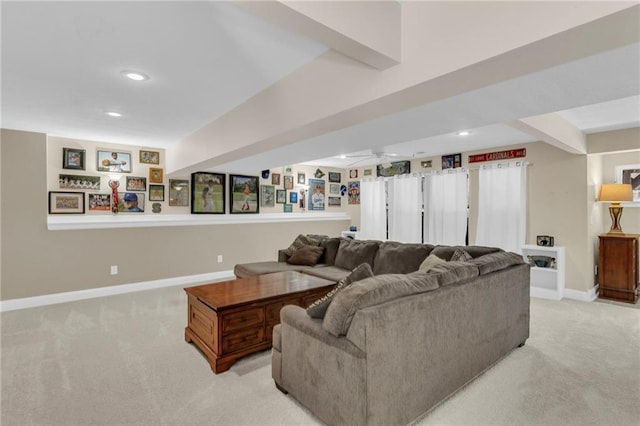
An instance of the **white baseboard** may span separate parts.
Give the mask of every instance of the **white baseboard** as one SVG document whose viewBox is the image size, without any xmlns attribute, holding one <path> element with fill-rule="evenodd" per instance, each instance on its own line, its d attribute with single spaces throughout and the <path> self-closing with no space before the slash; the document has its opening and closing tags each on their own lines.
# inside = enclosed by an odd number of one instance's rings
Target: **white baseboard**
<svg viewBox="0 0 640 426">
<path fill-rule="evenodd" d="M 140 291 L 180 285 L 192 285 L 218 281 L 235 278 L 232 270 L 164 279 L 137 283 L 103 287 L 91 289 L 52 294 L 25 298 L 0 301 L 0 312 L 5 312 L 15 310 L 88 299 Z"/>
<path fill-rule="evenodd" d="M 587 302 L 591 302 L 597 299 L 598 289 L 597 285 L 593 287 L 588 291 L 582 291 L 570 289 L 565 288 L 564 295 L 565 298 Z"/>
</svg>

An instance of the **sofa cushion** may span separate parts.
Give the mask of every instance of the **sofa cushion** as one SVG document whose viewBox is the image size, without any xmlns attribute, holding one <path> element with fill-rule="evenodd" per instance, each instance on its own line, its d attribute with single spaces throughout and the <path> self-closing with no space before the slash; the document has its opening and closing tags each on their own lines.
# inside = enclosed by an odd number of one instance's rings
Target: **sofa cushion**
<svg viewBox="0 0 640 426">
<path fill-rule="evenodd" d="M 371 266 L 373 266 L 375 257 L 379 247 L 380 241 L 359 240 L 341 239 L 334 265 L 344 269 L 351 270 L 363 263 L 367 263 Z"/>
<path fill-rule="evenodd" d="M 491 253 L 474 259 L 469 262 L 477 266 L 479 270 L 479 275 L 485 275 L 495 271 L 504 269 L 510 266 L 520 264 L 525 262 L 521 255 L 514 253 L 501 251 L 499 252 Z"/>
<path fill-rule="evenodd" d="M 460 282 L 479 276 L 479 271 L 477 266 L 468 262 L 450 261 L 442 263 L 436 265 L 427 272 L 436 278 L 438 283 L 441 287 Z"/>
<path fill-rule="evenodd" d="M 311 268 L 310 266 L 298 265 L 291 265 L 284 262 L 267 261 L 265 262 L 257 262 L 242 264 L 236 264 L 234 267 L 234 275 L 238 278 L 242 278 L 267 274 L 272 273 L 288 271 L 295 271 L 302 272 L 303 270 Z"/>
<path fill-rule="evenodd" d="M 351 271 L 333 266 L 327 266 L 322 264 L 318 264 L 311 268 L 304 269 L 303 273 L 330 280 L 336 282 L 338 282 L 347 276 L 348 276 Z"/>
<path fill-rule="evenodd" d="M 368 263 L 363 263 L 352 270 L 350 274 L 338 282 L 335 288 L 323 297 L 317 300 L 307 307 L 307 314 L 313 318 L 324 318 L 326 310 L 336 295 L 345 288 L 354 282 L 373 276 L 373 272 Z"/>
<path fill-rule="evenodd" d="M 419 266 L 418 270 L 426 272 L 433 268 L 435 266 L 442 263 L 446 263 L 447 262 L 434 254 L 430 254 Z"/>
<path fill-rule="evenodd" d="M 450 261 L 459 261 L 466 262 L 474 258 L 464 249 L 458 247 L 451 256 Z"/>
<path fill-rule="evenodd" d="M 311 266 L 315 265 L 324 253 L 324 249 L 321 247 L 305 245 L 292 252 L 294 253 L 287 259 L 287 264 L 298 265 L 304 265 Z"/>
<path fill-rule="evenodd" d="M 319 245 L 324 248 L 324 253 L 319 262 L 330 266 L 334 265 L 341 239 L 336 237 L 332 238 L 327 238 L 323 240 Z"/>
<path fill-rule="evenodd" d="M 393 273 L 404 274 L 416 271 L 422 262 L 429 254 L 434 247 L 432 245 L 404 243 L 388 241 L 381 243 L 374 259 L 373 272 L 377 275 Z"/>
<path fill-rule="evenodd" d="M 402 297 L 433 290 L 438 288 L 437 278 L 427 273 L 415 272 L 411 274 L 389 274 L 379 275 L 356 282 L 345 288 L 336 295 L 327 310 L 323 322 L 323 327 L 326 331 L 335 336 L 346 335 L 354 315 L 358 310 L 377 305 Z"/>
<path fill-rule="evenodd" d="M 299 248 L 306 245 L 317 246 L 319 245 L 319 241 L 302 234 L 299 234 L 296 238 L 291 244 L 285 251 L 286 254 L 290 256 Z"/>
<path fill-rule="evenodd" d="M 434 254 L 443 259 L 449 261 L 453 255 L 457 248 L 461 248 L 471 255 L 472 258 L 476 258 L 494 252 L 503 251 L 499 248 L 488 247 L 480 246 L 436 246 L 430 254 Z"/>
</svg>

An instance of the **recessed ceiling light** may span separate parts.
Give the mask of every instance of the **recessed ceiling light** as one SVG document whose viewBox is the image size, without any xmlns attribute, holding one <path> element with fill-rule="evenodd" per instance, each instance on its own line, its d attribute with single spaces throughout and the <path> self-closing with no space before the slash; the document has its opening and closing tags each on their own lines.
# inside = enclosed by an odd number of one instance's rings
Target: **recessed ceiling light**
<svg viewBox="0 0 640 426">
<path fill-rule="evenodd" d="M 136 71 L 125 70 L 120 73 L 125 77 L 135 81 L 141 81 L 148 80 L 150 77 L 143 73 Z"/>
<path fill-rule="evenodd" d="M 466 136 L 470 134 L 472 132 L 468 131 L 461 131 L 457 132 L 457 135 L 460 136 Z"/>
<path fill-rule="evenodd" d="M 122 117 L 122 114 L 114 111 L 108 111 L 104 113 L 112 117 Z"/>
</svg>

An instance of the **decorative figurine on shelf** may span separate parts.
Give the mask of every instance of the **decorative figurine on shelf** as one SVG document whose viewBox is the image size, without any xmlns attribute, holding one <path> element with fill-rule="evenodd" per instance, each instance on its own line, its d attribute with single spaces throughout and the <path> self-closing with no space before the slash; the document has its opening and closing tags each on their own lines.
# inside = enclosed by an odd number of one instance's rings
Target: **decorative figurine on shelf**
<svg viewBox="0 0 640 426">
<path fill-rule="evenodd" d="M 119 201 L 117 187 L 118 189 L 120 182 L 117 180 L 113 180 L 113 179 L 108 182 L 108 184 L 112 190 L 112 198 L 111 196 L 112 202 L 111 211 L 115 214 L 119 213 L 118 212 L 118 207 Z"/>
<path fill-rule="evenodd" d="M 305 195 L 306 191 L 303 189 L 302 189 L 298 192 L 300 192 L 299 202 L 299 206 L 302 212 L 303 211 L 305 210 Z"/>
</svg>

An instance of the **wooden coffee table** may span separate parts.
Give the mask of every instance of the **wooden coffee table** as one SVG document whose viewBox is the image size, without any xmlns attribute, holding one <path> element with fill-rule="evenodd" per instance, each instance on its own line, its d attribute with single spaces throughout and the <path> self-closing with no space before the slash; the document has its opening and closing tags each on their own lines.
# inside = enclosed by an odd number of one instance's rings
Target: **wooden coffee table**
<svg viewBox="0 0 640 426">
<path fill-rule="evenodd" d="M 229 369 L 236 360 L 242 357 L 271 347 L 273 327 L 280 322 L 279 312 L 283 306 L 291 304 L 301 306 L 307 306 L 333 289 L 336 282 L 292 271 L 288 271 L 185 288 L 188 298 L 188 324 L 185 330 L 185 339 L 188 343 L 193 342 L 206 356 L 214 373 L 218 374 Z"/>
</svg>

